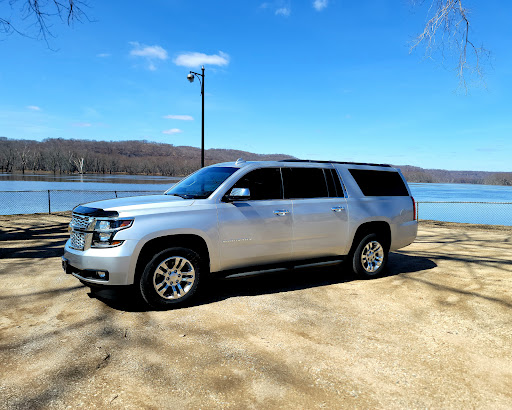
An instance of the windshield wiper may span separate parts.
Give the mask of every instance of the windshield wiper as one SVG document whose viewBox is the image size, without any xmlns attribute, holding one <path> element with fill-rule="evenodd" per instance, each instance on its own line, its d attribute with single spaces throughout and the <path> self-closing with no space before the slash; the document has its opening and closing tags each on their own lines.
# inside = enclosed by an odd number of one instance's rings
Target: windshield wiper
<svg viewBox="0 0 512 410">
<path fill-rule="evenodd" d="M 165 195 L 170 195 L 180 197 L 184 199 L 195 199 L 196 197 L 196 195 L 190 194 L 180 194 L 170 193 Z"/>
</svg>

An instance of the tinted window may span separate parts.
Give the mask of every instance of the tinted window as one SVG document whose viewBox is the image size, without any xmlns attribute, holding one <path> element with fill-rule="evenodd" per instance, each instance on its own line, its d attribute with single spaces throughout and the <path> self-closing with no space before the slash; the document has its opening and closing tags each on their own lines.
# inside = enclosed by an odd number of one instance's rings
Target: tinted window
<svg viewBox="0 0 512 410">
<path fill-rule="evenodd" d="M 342 188 L 339 177 L 335 169 L 325 169 L 324 171 L 325 173 L 329 191 L 329 196 L 332 197 L 344 197 L 343 189 Z"/>
<path fill-rule="evenodd" d="M 329 169 L 324 169 L 323 172 L 324 172 L 324 176 L 326 180 L 328 191 L 329 198 L 330 197 L 336 197 L 337 195 L 332 176 Z"/>
<path fill-rule="evenodd" d="M 340 179 L 340 177 L 336 169 L 332 169 L 332 174 L 335 182 L 336 190 L 337 188 L 338 197 L 343 197 L 344 195 L 344 193 Z"/>
<path fill-rule="evenodd" d="M 349 171 L 359 186 L 365 196 L 409 196 L 407 189 L 401 177 L 397 172 L 391 171 L 379 171 L 350 169 Z"/>
<path fill-rule="evenodd" d="M 313 198 L 322 197 L 328 197 L 328 192 L 326 182 L 324 175 L 323 169 L 313 168 L 283 168 L 284 196 L 288 199 Z"/>
<path fill-rule="evenodd" d="M 280 169 L 278 168 L 262 168 L 250 172 L 241 178 L 232 188 L 250 188 L 250 200 L 262 200 L 281 199 L 283 198 L 282 191 L 282 183 Z"/>
</svg>

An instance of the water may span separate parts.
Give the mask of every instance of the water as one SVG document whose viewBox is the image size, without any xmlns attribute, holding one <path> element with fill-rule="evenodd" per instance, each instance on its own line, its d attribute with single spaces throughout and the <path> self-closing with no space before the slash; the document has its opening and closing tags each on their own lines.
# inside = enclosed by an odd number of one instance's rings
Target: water
<svg viewBox="0 0 512 410">
<path fill-rule="evenodd" d="M 512 202 L 512 187 L 504 186 L 464 184 L 449 184 L 427 183 L 410 183 L 409 186 L 416 201 L 432 201 L 455 202 Z"/>
<path fill-rule="evenodd" d="M 498 225 L 505 225 L 512 226 L 512 187 L 464 184 L 419 184 L 411 183 L 410 186 L 413 196 L 417 202 L 418 214 L 419 219 L 479 224 Z M 463 203 L 449 203 L 451 202 L 465 202 Z"/>
<path fill-rule="evenodd" d="M 118 197 L 162 193 L 181 178 L 174 177 L 121 175 L 38 175 L 0 174 L 0 214 L 39 213 L 71 210 L 77 204 Z M 512 226 L 512 204 L 495 204 L 501 202 L 512 202 L 512 187 L 463 184 L 422 184 L 410 183 L 411 191 L 418 204 L 418 214 L 420 219 Z M 493 202 L 493 204 L 462 204 L 430 203 L 426 202 Z M 38 192 L 13 192 L 15 191 L 40 191 Z"/>
<path fill-rule="evenodd" d="M 0 174 L 0 215 L 30 213 L 56 212 L 70 210 L 79 204 L 113 198 L 138 195 L 161 194 L 181 178 L 171 177 L 128 175 L 60 175 L 44 174 L 38 175 Z"/>
<path fill-rule="evenodd" d="M 96 174 L 86 175 L 64 175 L 42 174 L 14 174 L 0 173 L 0 191 L 20 191 L 43 190 L 63 190 L 120 191 L 124 190 L 131 191 L 164 191 L 182 178 L 175 177 L 150 176 L 132 175 L 100 175 Z"/>
</svg>

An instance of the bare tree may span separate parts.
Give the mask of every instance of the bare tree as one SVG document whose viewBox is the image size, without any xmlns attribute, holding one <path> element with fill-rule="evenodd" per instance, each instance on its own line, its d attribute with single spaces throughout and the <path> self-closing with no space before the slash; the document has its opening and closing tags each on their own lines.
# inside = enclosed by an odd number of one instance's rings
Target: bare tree
<svg viewBox="0 0 512 410">
<path fill-rule="evenodd" d="M 88 18 L 84 11 L 87 4 L 85 0 L 0 0 L 0 5 L 7 5 L 2 11 L 10 15 L 0 16 L 0 35 L 9 35 L 15 33 L 28 37 L 44 40 L 49 46 L 48 37 L 53 37 L 51 30 L 52 22 L 57 19 L 70 25 L 76 21 L 81 22 Z"/>
<path fill-rule="evenodd" d="M 18 161 L 21 168 L 23 174 L 24 174 L 28 164 L 29 160 L 30 149 L 29 149 L 28 145 L 25 144 L 21 149 L 16 149 L 16 153 L 18 157 Z"/>
<path fill-rule="evenodd" d="M 428 10 L 427 21 L 423 30 L 413 41 L 410 49 L 411 53 L 415 48 L 424 47 L 426 57 L 433 58 L 434 54 L 440 53 L 444 61 L 448 53 L 455 53 L 457 75 L 459 79 L 461 88 L 467 93 L 468 87 L 468 79 L 472 77 L 479 81 L 483 82 L 482 60 L 489 58 L 489 51 L 481 46 L 477 46 L 470 36 L 470 32 L 469 9 L 465 7 L 466 1 L 461 0 L 412 0 L 413 4 L 423 4 L 428 1 L 430 4 Z"/>
<path fill-rule="evenodd" d="M 74 153 L 70 153 L 69 156 L 70 156 L 69 160 L 72 165 L 74 166 L 79 174 L 83 174 L 84 172 L 84 157 L 80 157 L 76 156 L 75 155 Z"/>
</svg>

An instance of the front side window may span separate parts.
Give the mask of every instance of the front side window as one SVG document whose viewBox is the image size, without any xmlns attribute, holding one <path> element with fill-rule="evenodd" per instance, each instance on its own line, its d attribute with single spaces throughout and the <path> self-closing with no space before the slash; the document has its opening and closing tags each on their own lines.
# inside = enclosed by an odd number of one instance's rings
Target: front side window
<svg viewBox="0 0 512 410">
<path fill-rule="evenodd" d="M 323 169 L 319 168 L 283 168 L 284 195 L 286 199 L 296 199 L 315 198 L 328 197 L 329 195 Z"/>
<path fill-rule="evenodd" d="M 282 183 L 280 169 L 278 168 L 262 168 L 250 172 L 242 177 L 232 188 L 250 188 L 250 200 L 268 200 L 281 199 L 283 198 L 282 189 Z"/>
<path fill-rule="evenodd" d="M 207 198 L 230 176 L 240 168 L 232 167 L 207 167 L 201 169 L 198 171 L 182 180 L 164 193 L 167 195 L 172 195 L 179 196 L 186 199 L 202 199 Z"/>
</svg>

